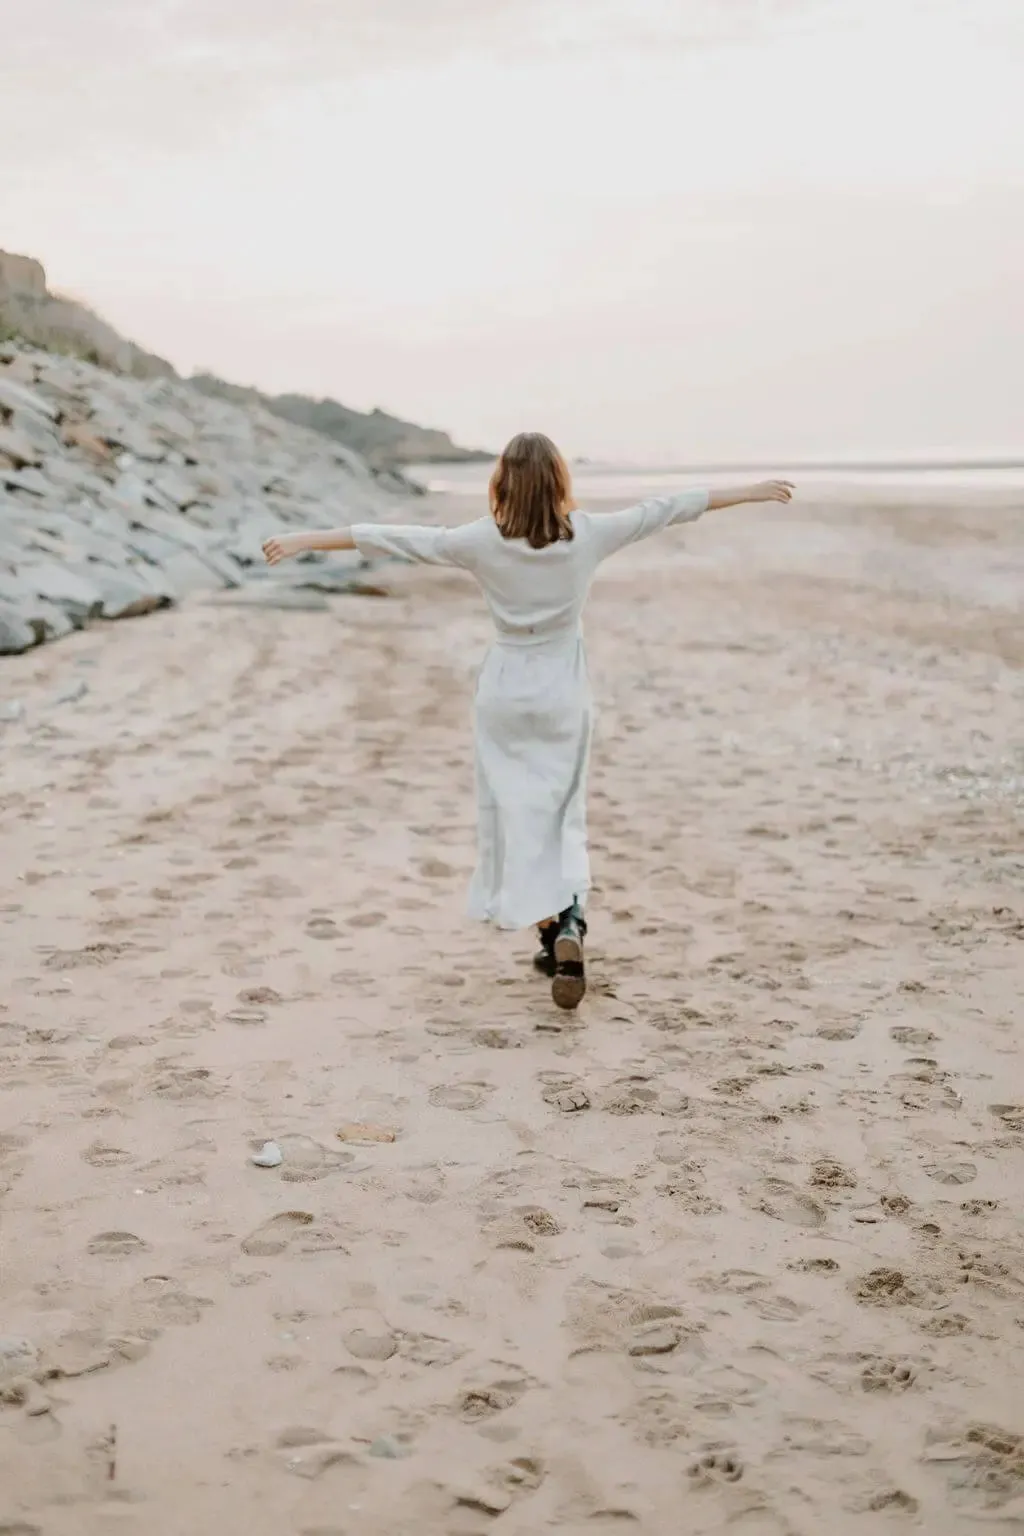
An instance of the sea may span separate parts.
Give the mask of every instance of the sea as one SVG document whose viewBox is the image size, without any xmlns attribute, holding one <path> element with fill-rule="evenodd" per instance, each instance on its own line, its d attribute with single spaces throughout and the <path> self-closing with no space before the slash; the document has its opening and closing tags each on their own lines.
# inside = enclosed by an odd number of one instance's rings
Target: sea
<svg viewBox="0 0 1024 1536">
<path fill-rule="evenodd" d="M 656 466 L 575 461 L 571 466 L 576 497 L 584 505 L 589 501 L 631 501 L 712 480 L 722 484 L 750 479 L 781 478 L 792 480 L 801 489 L 840 500 L 866 495 L 872 500 L 906 497 L 914 502 L 927 497 L 962 499 L 973 494 L 1024 508 L 1024 453 L 1017 459 L 1007 458 L 996 461 L 868 463 L 809 463 L 758 465 Z M 490 460 L 459 464 L 426 464 L 407 467 L 407 475 L 433 494 L 485 495 L 492 466 Z"/>
</svg>

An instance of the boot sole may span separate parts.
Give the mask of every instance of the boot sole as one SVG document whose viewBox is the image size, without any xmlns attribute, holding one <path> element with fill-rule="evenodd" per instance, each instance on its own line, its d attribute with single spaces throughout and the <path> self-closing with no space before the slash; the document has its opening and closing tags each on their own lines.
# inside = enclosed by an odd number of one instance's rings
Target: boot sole
<svg viewBox="0 0 1024 1536">
<path fill-rule="evenodd" d="M 552 983 L 552 999 L 560 1009 L 571 1011 L 577 1008 L 585 995 L 587 986 L 585 973 L 583 944 L 578 937 L 570 935 L 559 935 L 555 942 L 555 959 L 558 969 Z M 562 969 L 572 967 L 571 971 Z"/>
</svg>

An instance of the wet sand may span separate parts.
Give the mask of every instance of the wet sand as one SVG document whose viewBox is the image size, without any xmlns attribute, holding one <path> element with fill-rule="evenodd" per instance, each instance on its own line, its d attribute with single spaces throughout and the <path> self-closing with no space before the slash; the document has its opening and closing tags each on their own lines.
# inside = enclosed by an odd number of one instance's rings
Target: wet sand
<svg viewBox="0 0 1024 1536">
<path fill-rule="evenodd" d="M 530 969 L 531 941 L 475 929 L 461 915 L 474 835 L 469 700 L 488 621 L 467 580 L 431 570 L 389 570 L 390 598 L 339 599 L 326 614 L 200 606 L 77 636 L 0 670 L 0 1531 L 47 1536 L 483 1536 L 717 1533 L 757 1536 L 1024 1528 L 1024 1071 L 1020 1041 L 1024 922 L 1022 519 L 1005 507 L 815 505 L 727 512 L 633 550 L 605 569 L 591 600 L 587 637 L 602 712 L 592 780 L 591 993 L 577 1018 L 559 1015 Z M 248 1161 L 268 1138 L 284 1153 L 274 1170 Z"/>
</svg>

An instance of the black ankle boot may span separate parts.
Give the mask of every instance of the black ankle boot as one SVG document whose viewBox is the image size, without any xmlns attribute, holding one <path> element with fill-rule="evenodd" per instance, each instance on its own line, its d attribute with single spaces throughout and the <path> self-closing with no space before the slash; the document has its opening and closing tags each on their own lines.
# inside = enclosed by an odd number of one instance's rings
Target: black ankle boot
<svg viewBox="0 0 1024 1536">
<path fill-rule="evenodd" d="M 552 987 L 552 997 L 557 1006 L 567 1011 L 578 1007 L 586 991 L 586 981 L 584 955 L 584 941 L 587 931 L 587 924 L 578 902 L 574 900 L 573 904 L 560 915 L 554 946 L 555 969 Z"/>
<path fill-rule="evenodd" d="M 555 944 L 559 924 L 557 922 L 538 926 L 538 935 L 541 947 L 533 958 L 533 966 L 540 974 L 552 978 L 556 975 Z"/>
</svg>

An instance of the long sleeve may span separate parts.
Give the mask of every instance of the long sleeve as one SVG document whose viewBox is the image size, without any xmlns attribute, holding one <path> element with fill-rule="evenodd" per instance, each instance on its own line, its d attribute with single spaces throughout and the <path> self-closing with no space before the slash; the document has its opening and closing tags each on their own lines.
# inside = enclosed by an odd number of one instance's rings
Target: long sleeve
<svg viewBox="0 0 1024 1536">
<path fill-rule="evenodd" d="M 675 495 L 653 498 L 617 512 L 586 514 L 588 532 L 598 562 L 629 545 L 676 524 L 695 520 L 708 508 L 710 492 L 705 489 L 691 489 Z"/>
<path fill-rule="evenodd" d="M 430 526 L 370 524 L 358 524 L 351 529 L 353 539 L 359 552 L 368 557 L 392 557 L 412 562 L 446 566 L 460 566 L 464 564 L 463 550 L 465 539 L 457 537 L 464 530 Z"/>
</svg>

